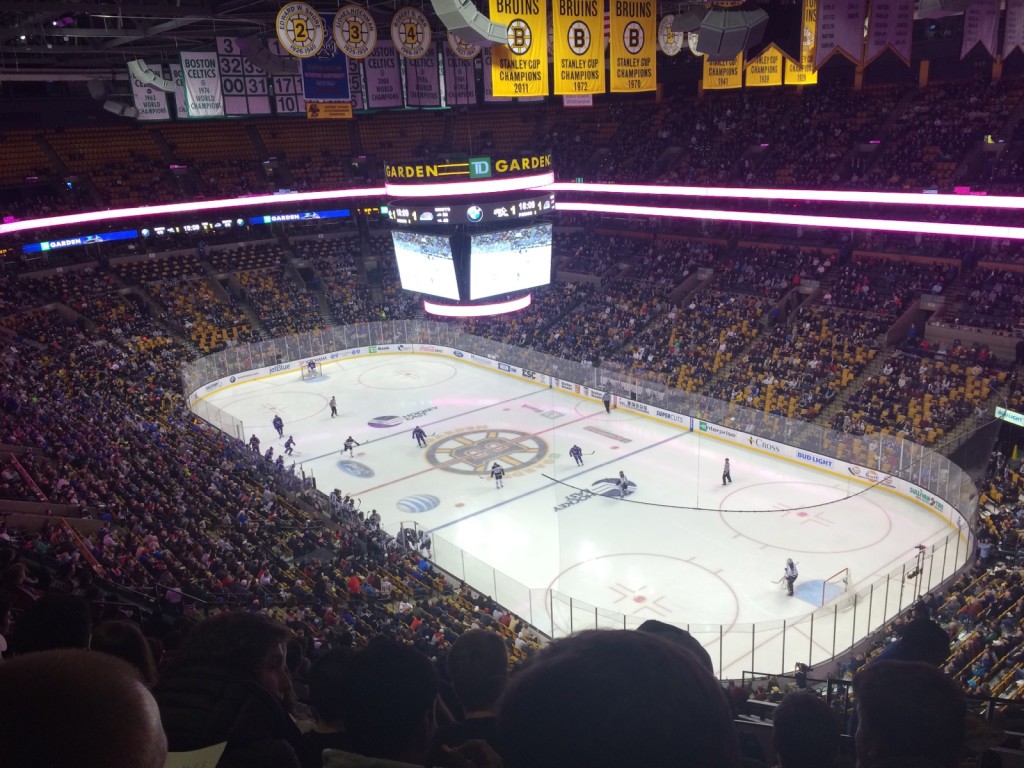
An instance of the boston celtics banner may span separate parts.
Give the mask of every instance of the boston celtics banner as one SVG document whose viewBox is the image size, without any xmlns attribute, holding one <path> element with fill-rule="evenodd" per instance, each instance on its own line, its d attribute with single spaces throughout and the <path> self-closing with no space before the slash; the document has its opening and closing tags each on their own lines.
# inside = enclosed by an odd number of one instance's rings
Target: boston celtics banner
<svg viewBox="0 0 1024 768">
<path fill-rule="evenodd" d="M 632 92 L 656 90 L 657 9 L 655 0 L 610 0 L 610 20 L 611 92 Z"/>
<path fill-rule="evenodd" d="M 491 68 L 493 95 L 506 97 L 545 96 L 549 94 L 548 75 L 547 30 L 546 21 L 547 7 L 546 0 L 490 0 L 490 21 L 507 27 L 507 44 L 491 47 Z"/>
<path fill-rule="evenodd" d="M 605 76 L 603 30 L 603 0 L 553 0 L 552 17 L 554 36 L 554 94 L 559 95 L 605 93 Z"/>
</svg>

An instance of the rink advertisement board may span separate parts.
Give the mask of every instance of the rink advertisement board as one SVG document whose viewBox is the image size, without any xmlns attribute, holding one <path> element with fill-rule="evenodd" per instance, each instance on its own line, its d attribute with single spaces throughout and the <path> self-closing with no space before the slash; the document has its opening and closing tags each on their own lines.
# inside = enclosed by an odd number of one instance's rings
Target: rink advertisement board
<svg viewBox="0 0 1024 768">
<path fill-rule="evenodd" d="M 736 429 L 700 419 L 612 393 L 615 407 L 679 428 L 688 429 L 699 437 L 705 437 L 785 460 L 867 486 L 880 487 L 916 502 L 942 517 L 951 525 L 963 530 L 969 527 L 960 512 L 947 502 L 917 485 L 881 472 Z M 457 359 L 527 381 L 600 403 L 606 391 L 560 379 L 535 371 L 457 349 L 428 344 L 391 343 L 352 348 L 238 373 L 209 382 L 190 394 L 188 403 L 193 404 L 215 391 L 249 380 L 281 375 L 296 375 L 311 360 L 323 363 L 339 362 L 347 358 L 376 356 L 382 354 L 434 354 Z"/>
</svg>

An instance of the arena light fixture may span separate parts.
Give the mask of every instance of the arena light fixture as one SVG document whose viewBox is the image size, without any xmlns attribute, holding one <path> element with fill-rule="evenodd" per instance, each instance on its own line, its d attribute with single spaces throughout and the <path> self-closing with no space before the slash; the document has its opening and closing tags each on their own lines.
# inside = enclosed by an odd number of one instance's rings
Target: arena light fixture
<svg viewBox="0 0 1024 768">
<path fill-rule="evenodd" d="M 572 211 L 594 213 L 608 213 L 640 216 L 782 225 L 854 230 L 885 231 L 918 234 L 937 234 L 950 236 L 1018 240 L 1024 240 L 1024 227 L 1020 227 L 879 219 L 756 212 L 674 208 L 593 203 L 558 202 L 558 211 Z"/>
<path fill-rule="evenodd" d="M 458 305 L 439 304 L 425 299 L 423 303 L 424 311 L 435 316 L 464 318 L 471 317 L 484 317 L 520 311 L 531 305 L 532 301 L 532 293 L 507 301 L 484 304 Z"/>
<path fill-rule="evenodd" d="M 547 173 L 509 178 L 487 179 L 457 182 L 418 184 L 408 184 L 385 182 L 386 193 L 393 197 L 434 197 L 438 198 L 529 190 L 554 184 L 554 172 Z"/>
</svg>

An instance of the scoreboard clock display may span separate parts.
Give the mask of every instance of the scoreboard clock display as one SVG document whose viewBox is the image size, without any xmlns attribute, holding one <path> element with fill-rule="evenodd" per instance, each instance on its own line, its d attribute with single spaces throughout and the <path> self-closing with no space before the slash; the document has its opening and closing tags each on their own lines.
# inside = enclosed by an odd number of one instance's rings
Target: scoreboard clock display
<svg viewBox="0 0 1024 768">
<path fill-rule="evenodd" d="M 420 200 L 411 201 L 391 200 L 388 209 L 388 217 L 396 226 L 445 226 L 461 224 L 468 225 L 501 222 L 511 223 L 520 220 L 527 220 L 555 211 L 555 193 L 545 193 L 508 200 L 478 200 L 474 202 L 454 204 L 431 205 Z"/>
</svg>

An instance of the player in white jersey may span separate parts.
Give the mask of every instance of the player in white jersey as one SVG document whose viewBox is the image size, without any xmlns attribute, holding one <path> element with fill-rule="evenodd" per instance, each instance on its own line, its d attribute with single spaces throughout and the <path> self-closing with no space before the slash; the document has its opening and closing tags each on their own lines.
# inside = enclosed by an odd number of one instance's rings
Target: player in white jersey
<svg viewBox="0 0 1024 768">
<path fill-rule="evenodd" d="M 490 473 L 491 477 L 495 480 L 496 488 L 503 488 L 503 480 L 505 471 L 496 461 L 492 466 Z"/>
<path fill-rule="evenodd" d="M 345 441 L 343 446 L 342 453 L 349 452 L 350 456 L 354 457 L 354 447 L 360 445 L 351 435 Z"/>
</svg>

